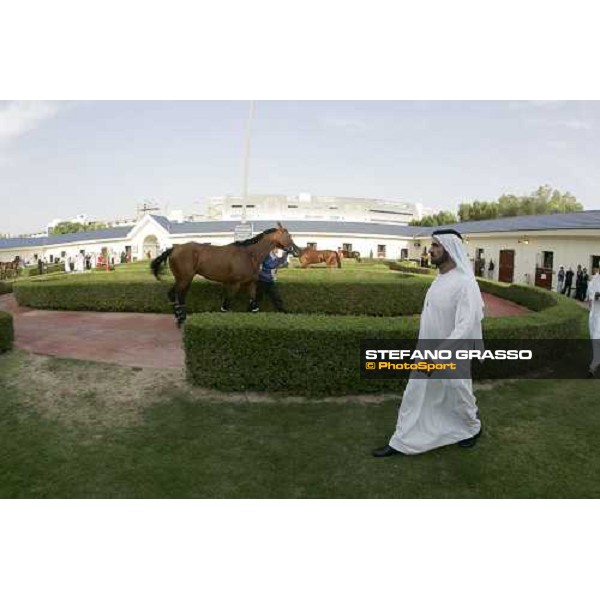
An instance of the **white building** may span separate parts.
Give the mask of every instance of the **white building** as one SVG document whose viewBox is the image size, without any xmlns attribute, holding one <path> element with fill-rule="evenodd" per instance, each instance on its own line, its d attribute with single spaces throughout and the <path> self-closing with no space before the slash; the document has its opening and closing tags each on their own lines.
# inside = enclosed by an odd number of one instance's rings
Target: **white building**
<svg viewBox="0 0 600 600">
<path fill-rule="evenodd" d="M 452 226 L 463 234 L 474 270 L 489 276 L 488 268 L 490 260 L 494 263 L 493 279 L 508 282 L 537 284 L 543 287 L 555 288 L 555 274 L 560 266 L 576 268 L 580 264 L 590 272 L 600 266 L 600 211 L 585 211 L 580 213 L 524 216 L 485 221 L 460 223 Z M 137 261 L 152 257 L 172 245 L 192 241 L 222 245 L 232 242 L 240 220 L 174 222 L 162 216 L 146 214 L 135 225 L 67 235 L 38 238 L 0 238 L 0 261 L 11 261 L 17 256 L 33 264 L 40 258 L 49 262 L 61 262 L 80 253 L 98 256 L 105 249 L 118 260 L 123 251 Z M 402 258 L 417 260 L 428 251 L 433 228 L 415 227 L 389 223 L 324 220 L 295 220 L 274 217 L 268 220 L 248 219 L 248 235 L 254 235 L 275 225 L 276 220 L 281 220 L 300 247 L 312 245 L 318 249 L 342 249 L 359 252 L 361 256 L 395 260 Z"/>
<path fill-rule="evenodd" d="M 415 218 L 420 218 L 423 208 L 409 202 L 360 198 L 354 198 L 331 196 L 319 196 L 306 193 L 302 193 L 294 196 L 276 195 L 250 195 L 245 202 L 240 196 L 226 196 L 209 199 L 206 218 L 210 220 L 241 220 L 245 215 L 248 220 L 315 221 L 339 221 L 401 224 L 405 225 Z"/>
</svg>

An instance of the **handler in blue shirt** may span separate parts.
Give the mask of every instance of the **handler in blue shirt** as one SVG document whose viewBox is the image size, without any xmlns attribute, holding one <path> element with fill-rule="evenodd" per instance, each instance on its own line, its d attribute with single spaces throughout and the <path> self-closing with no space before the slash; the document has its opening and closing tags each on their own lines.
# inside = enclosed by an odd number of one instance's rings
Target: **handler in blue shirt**
<svg viewBox="0 0 600 600">
<path fill-rule="evenodd" d="M 281 257 L 278 256 L 277 249 L 273 249 L 263 262 L 260 269 L 257 290 L 257 302 L 261 302 L 265 294 L 267 295 L 278 312 L 287 312 L 284 307 L 283 302 L 276 283 L 276 277 L 277 269 L 288 263 L 288 252 L 284 251 Z M 250 309 L 253 312 L 258 312 L 259 308 L 258 304 L 253 304 Z"/>
</svg>

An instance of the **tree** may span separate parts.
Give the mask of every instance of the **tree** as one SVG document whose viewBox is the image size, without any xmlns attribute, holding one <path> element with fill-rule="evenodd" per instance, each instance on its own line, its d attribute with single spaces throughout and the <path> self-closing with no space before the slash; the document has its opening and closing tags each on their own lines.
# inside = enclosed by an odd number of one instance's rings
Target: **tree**
<svg viewBox="0 0 600 600">
<path fill-rule="evenodd" d="M 441 211 L 433 215 L 428 215 L 420 219 L 415 219 L 410 222 L 409 225 L 427 227 L 438 226 L 442 225 L 453 224 L 457 222 L 457 217 L 452 212 L 448 211 Z"/>
<path fill-rule="evenodd" d="M 461 221 L 471 221 L 523 215 L 546 214 L 561 212 L 575 212 L 583 210 L 582 204 L 578 202 L 574 196 L 568 192 L 563 194 L 559 191 L 546 184 L 541 186 L 529 195 L 519 196 L 504 193 L 496 202 L 486 202 L 460 203 L 458 213 Z"/>
<path fill-rule="evenodd" d="M 49 233 L 51 236 L 82 232 L 87 231 L 93 231 L 107 228 L 107 224 L 100 222 L 96 222 L 85 224 L 74 222 L 61 222 L 51 229 Z"/>
</svg>

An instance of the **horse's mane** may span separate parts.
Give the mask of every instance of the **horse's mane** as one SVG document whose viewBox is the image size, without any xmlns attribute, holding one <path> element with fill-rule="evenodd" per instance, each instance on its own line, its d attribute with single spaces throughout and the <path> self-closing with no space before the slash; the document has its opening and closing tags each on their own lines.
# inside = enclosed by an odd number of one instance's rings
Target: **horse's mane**
<svg viewBox="0 0 600 600">
<path fill-rule="evenodd" d="M 278 230 L 276 228 L 270 228 L 255 236 L 249 239 L 244 240 L 235 242 L 234 241 L 233 245 L 238 246 L 247 246 L 255 244 L 261 240 L 265 235 L 273 233 Z"/>
</svg>

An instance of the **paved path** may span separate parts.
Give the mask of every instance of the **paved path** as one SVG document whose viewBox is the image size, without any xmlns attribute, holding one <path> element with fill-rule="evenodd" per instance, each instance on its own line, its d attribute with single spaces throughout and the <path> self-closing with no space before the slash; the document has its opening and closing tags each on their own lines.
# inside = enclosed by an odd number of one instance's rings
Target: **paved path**
<svg viewBox="0 0 600 600">
<path fill-rule="evenodd" d="M 180 369 L 185 365 L 181 331 L 177 329 L 173 316 L 164 314 L 92 312 L 78 311 L 47 311 L 18 306 L 13 294 L 0 296 L 0 310 L 13 314 L 15 334 L 15 347 L 30 352 L 58 357 L 88 360 L 137 367 Z M 531 312 L 524 307 L 488 294 L 484 294 L 486 316 L 513 316 Z"/>
<path fill-rule="evenodd" d="M 0 310 L 13 314 L 15 334 L 14 344 L 16 348 L 39 354 L 103 362 L 135 367 L 147 367 L 179 369 L 185 365 L 181 331 L 176 327 L 173 316 L 164 314 L 92 312 L 78 311 L 46 311 L 17 306 L 14 295 L 0 295 Z"/>
</svg>

